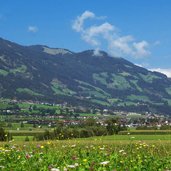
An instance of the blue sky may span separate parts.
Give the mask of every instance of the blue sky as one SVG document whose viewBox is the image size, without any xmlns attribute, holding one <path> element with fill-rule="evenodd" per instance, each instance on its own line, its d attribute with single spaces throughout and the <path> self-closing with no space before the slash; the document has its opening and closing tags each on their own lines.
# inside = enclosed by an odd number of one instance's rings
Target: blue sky
<svg viewBox="0 0 171 171">
<path fill-rule="evenodd" d="M 58 47 L 65 48 L 77 52 L 89 49 L 104 50 L 114 56 L 121 56 L 134 63 L 150 69 L 161 71 L 171 75 L 171 11 L 171 0 L 74 0 L 21 0 L 0 0 L 0 37 L 16 42 L 23 45 L 41 44 L 50 46 L 51 47 Z"/>
</svg>

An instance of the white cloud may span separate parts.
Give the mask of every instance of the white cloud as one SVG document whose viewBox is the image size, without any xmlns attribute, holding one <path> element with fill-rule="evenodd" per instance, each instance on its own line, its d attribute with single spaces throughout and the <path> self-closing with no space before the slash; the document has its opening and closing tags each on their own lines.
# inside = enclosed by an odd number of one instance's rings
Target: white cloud
<svg viewBox="0 0 171 171">
<path fill-rule="evenodd" d="M 136 63 L 133 64 L 136 65 L 140 67 L 146 68 L 150 68 L 150 64 L 145 62 L 144 62 L 140 64 Z"/>
<path fill-rule="evenodd" d="M 77 17 L 72 26 L 72 28 L 78 32 L 80 32 L 83 28 L 84 21 L 89 18 L 95 18 L 95 14 L 89 11 L 85 11 L 82 15 Z"/>
<path fill-rule="evenodd" d="M 108 22 L 105 22 L 99 25 L 94 25 L 87 27 L 84 26 L 84 24 L 85 20 L 90 19 L 94 19 L 94 20 L 102 18 L 104 19 L 104 17 L 97 17 L 94 13 L 89 11 L 85 11 L 84 13 L 77 17 L 73 23 L 72 27 L 75 31 L 80 33 L 83 40 L 92 46 L 96 49 L 101 49 L 102 45 L 105 44 L 107 45 L 106 49 L 107 49 L 109 53 L 115 56 L 130 56 L 138 58 L 143 57 L 150 55 L 149 47 L 149 43 L 148 42 L 144 40 L 139 42 L 135 41 L 135 38 L 131 35 L 127 35 L 123 36 L 119 34 L 117 27 L 116 27 Z"/>
<path fill-rule="evenodd" d="M 128 35 L 128 36 L 119 37 L 115 39 L 113 39 L 113 36 L 111 39 L 109 43 L 109 49 L 111 53 L 115 55 L 115 54 L 119 56 L 123 54 L 129 54 L 133 55 L 133 51 L 130 45 L 129 44 L 134 40 L 132 36 Z"/>
<path fill-rule="evenodd" d="M 165 74 L 167 77 L 171 78 L 171 68 L 153 68 L 148 70 L 155 71 Z"/>
<path fill-rule="evenodd" d="M 101 41 L 100 41 L 99 37 L 101 37 L 105 39 L 108 35 L 110 32 L 114 30 L 114 28 L 111 24 L 107 23 L 103 23 L 102 25 L 96 26 L 92 26 L 86 29 L 82 32 L 82 39 L 88 43 L 94 46 L 98 46 L 101 45 Z"/>
<path fill-rule="evenodd" d="M 29 26 L 28 29 L 28 31 L 34 33 L 38 32 L 38 27 L 34 26 Z"/>
<path fill-rule="evenodd" d="M 150 55 L 150 51 L 146 49 L 149 47 L 149 43 L 148 42 L 143 40 L 143 41 L 137 43 L 135 42 L 134 41 L 133 46 L 135 49 L 134 54 L 135 52 L 135 56 L 139 57 L 143 56 L 147 56 Z"/>
<path fill-rule="evenodd" d="M 97 47 L 93 52 L 94 52 L 93 55 L 96 56 L 103 56 L 103 55 Z"/>
<path fill-rule="evenodd" d="M 136 64 L 133 64 L 139 67 L 143 67 L 143 65 L 141 64 L 134 63 Z"/>
</svg>

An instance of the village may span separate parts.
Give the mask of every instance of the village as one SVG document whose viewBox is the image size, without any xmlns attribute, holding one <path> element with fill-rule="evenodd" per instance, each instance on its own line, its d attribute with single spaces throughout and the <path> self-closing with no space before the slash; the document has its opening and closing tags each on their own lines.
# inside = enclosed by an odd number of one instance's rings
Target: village
<svg viewBox="0 0 171 171">
<path fill-rule="evenodd" d="M 129 129 L 165 129 L 171 127 L 171 117 L 167 115 L 161 115 L 153 113 L 145 112 L 147 113 L 141 113 L 121 111 L 106 109 L 99 109 L 95 108 L 91 109 L 80 107 L 75 107 L 71 106 L 66 103 L 61 104 L 47 103 L 28 101 L 22 101 L 12 100 L 5 105 L 1 105 L 0 111 L 1 123 L 8 123 L 9 126 L 13 123 L 17 123 L 22 125 L 27 124 L 31 125 L 34 127 L 40 127 L 45 126 L 51 128 L 55 127 L 62 123 L 65 126 L 70 125 L 68 126 L 75 125 L 81 125 L 83 121 L 92 118 L 98 124 L 102 126 L 107 126 L 106 120 L 109 120 L 113 118 L 117 120 L 117 124 L 120 124 L 121 126 L 125 126 Z"/>
</svg>

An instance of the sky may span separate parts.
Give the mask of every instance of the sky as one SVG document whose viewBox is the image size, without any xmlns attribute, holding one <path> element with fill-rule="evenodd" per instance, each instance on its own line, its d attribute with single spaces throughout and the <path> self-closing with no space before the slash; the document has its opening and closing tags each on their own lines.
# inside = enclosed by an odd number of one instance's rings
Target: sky
<svg viewBox="0 0 171 171">
<path fill-rule="evenodd" d="M 100 55 L 100 49 L 108 52 L 111 56 L 122 57 L 137 65 L 144 67 L 151 70 L 155 70 L 166 74 L 171 78 L 171 0 L 21 0 L 0 0 L 0 37 L 17 43 L 23 45 L 35 45 L 40 44 L 55 48 L 65 48 L 75 52 L 78 52 L 90 49 L 94 49 L 94 53 Z"/>
</svg>

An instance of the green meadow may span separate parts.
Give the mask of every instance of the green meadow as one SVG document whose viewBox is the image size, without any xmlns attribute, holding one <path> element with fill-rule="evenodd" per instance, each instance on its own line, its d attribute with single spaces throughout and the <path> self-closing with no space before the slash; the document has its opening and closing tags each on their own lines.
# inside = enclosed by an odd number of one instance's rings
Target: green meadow
<svg viewBox="0 0 171 171">
<path fill-rule="evenodd" d="M 0 170 L 9 171 L 13 170 L 16 171 L 25 171 L 23 170 L 32 171 L 84 171 L 123 171 L 127 170 L 132 171 L 166 171 L 171 170 L 171 135 L 130 135 L 120 135 L 104 136 L 85 138 L 72 139 L 64 140 L 42 141 L 31 141 L 31 136 L 29 137 L 30 141 L 26 142 L 21 137 L 25 136 L 14 136 L 14 140 L 8 142 L 4 142 L 0 144 Z"/>
</svg>

